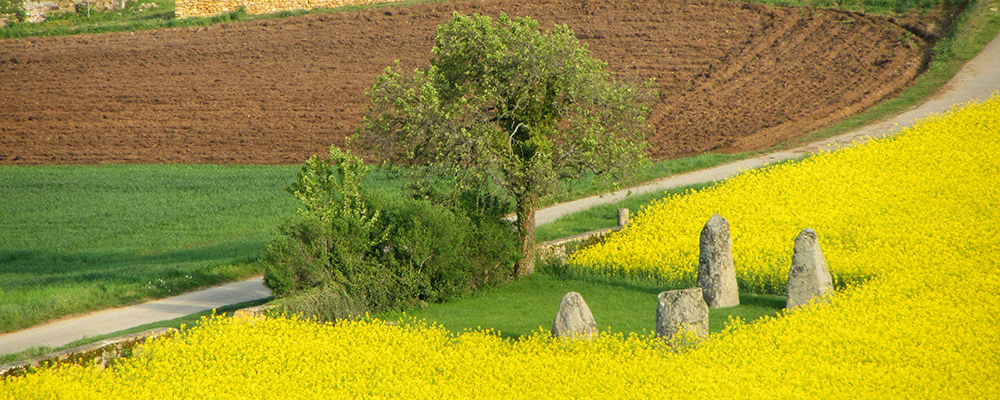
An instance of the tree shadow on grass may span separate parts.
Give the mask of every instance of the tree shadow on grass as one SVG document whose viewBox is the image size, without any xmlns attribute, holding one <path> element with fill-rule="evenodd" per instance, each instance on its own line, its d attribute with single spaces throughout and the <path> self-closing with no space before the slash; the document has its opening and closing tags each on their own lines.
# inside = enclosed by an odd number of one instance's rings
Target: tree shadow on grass
<svg viewBox="0 0 1000 400">
<path fill-rule="evenodd" d="M 256 241 L 235 241 L 153 253 L 111 252 L 81 252 L 65 253 L 42 250 L 0 250 L 0 272 L 8 277 L 15 276 L 29 281 L 31 285 L 39 285 L 59 283 L 67 280 L 74 281 L 84 281 L 103 276 L 114 276 L 120 278 L 126 278 L 130 276 L 145 276 L 145 270 L 158 270 L 162 266 L 207 265 L 219 263 L 245 263 L 259 258 L 264 249 L 264 244 Z M 6 280 L 4 276 L 0 276 L 0 286 Z"/>
</svg>

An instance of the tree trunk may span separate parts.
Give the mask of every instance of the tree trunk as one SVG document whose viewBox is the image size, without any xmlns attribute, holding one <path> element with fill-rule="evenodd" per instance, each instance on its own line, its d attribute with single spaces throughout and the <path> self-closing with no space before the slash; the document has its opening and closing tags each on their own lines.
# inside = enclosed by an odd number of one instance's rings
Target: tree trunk
<svg viewBox="0 0 1000 400">
<path fill-rule="evenodd" d="M 523 258 L 518 262 L 516 272 L 517 276 L 525 276 L 533 273 L 535 269 L 535 217 L 537 200 L 539 196 L 533 193 L 516 195 L 516 209 L 518 233 Z"/>
</svg>

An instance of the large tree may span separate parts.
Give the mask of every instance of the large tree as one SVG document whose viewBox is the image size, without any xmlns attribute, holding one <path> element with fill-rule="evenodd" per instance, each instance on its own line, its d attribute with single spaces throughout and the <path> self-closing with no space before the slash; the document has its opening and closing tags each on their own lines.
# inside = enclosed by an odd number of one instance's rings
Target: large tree
<svg viewBox="0 0 1000 400">
<path fill-rule="evenodd" d="M 425 170 L 458 172 L 466 181 L 489 182 L 505 191 L 514 198 L 523 258 L 517 267 L 520 275 L 534 272 L 534 223 L 538 199 L 552 189 L 556 180 L 575 177 L 587 172 L 622 177 L 644 162 L 646 102 L 654 95 L 651 91 L 616 81 L 603 61 L 592 58 L 586 45 L 580 44 L 568 27 L 559 24 L 549 31 L 540 30 L 536 21 L 526 17 L 513 20 L 501 13 L 496 20 L 486 16 L 453 14 L 453 20 L 438 26 L 430 66 L 406 76 L 388 67 L 368 93 L 370 104 L 352 142 L 395 164 L 423 166 Z"/>
</svg>

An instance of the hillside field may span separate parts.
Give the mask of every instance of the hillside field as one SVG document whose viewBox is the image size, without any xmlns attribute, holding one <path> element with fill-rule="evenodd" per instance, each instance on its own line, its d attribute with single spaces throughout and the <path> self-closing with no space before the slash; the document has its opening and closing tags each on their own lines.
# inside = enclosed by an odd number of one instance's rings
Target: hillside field
<svg viewBox="0 0 1000 400">
<path fill-rule="evenodd" d="M 452 12 L 531 16 L 545 28 L 564 23 L 624 80 L 639 82 L 655 77 L 660 95 L 651 115 L 650 155 L 659 160 L 708 152 L 733 152 L 766 148 L 859 112 L 901 91 L 919 74 L 929 60 L 931 43 L 923 39 L 939 36 L 941 24 L 932 17 L 905 21 L 834 10 L 777 7 L 728 1 L 639 0 L 635 1 L 502 0 L 420 4 L 199 27 L 0 40 L 0 165 L 134 163 L 297 164 L 331 144 L 342 145 L 358 123 L 366 100 L 363 95 L 383 70 L 397 59 L 404 70 L 425 66 L 429 61 L 435 26 L 451 18 Z"/>
</svg>

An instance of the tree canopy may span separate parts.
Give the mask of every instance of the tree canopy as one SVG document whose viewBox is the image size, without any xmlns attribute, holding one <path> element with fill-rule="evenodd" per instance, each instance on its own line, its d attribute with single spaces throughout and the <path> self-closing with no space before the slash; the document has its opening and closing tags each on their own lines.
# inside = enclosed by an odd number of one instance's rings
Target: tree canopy
<svg viewBox="0 0 1000 400">
<path fill-rule="evenodd" d="M 429 167 L 433 171 L 450 171 L 468 182 L 496 184 L 514 198 L 524 259 L 519 265 L 519 274 L 534 272 L 534 217 L 538 199 L 549 192 L 557 180 L 579 176 L 586 172 L 617 176 L 630 173 L 645 161 L 646 102 L 654 95 L 651 91 L 617 81 L 602 60 L 592 58 L 587 47 L 579 43 L 567 25 L 557 25 L 550 31 L 539 30 L 538 22 L 527 17 L 512 19 L 502 13 L 495 19 L 478 15 L 467 16 L 455 13 L 451 21 L 438 26 L 430 66 L 407 75 L 388 67 L 367 94 L 370 102 L 362 124 L 358 128 L 351 142 L 371 151 L 388 163 Z"/>
</svg>

